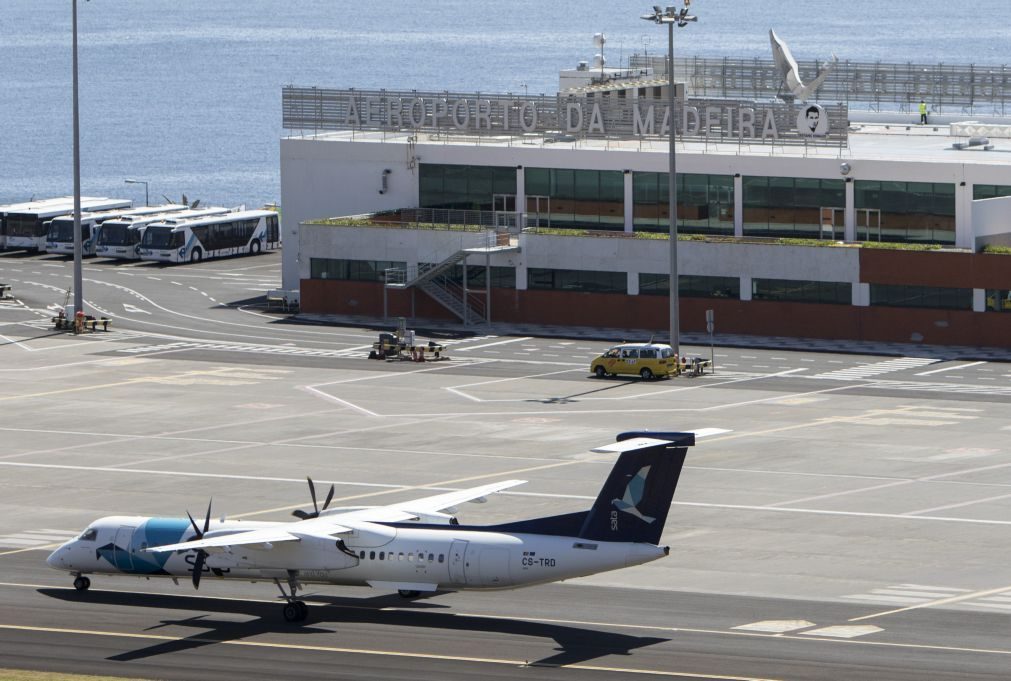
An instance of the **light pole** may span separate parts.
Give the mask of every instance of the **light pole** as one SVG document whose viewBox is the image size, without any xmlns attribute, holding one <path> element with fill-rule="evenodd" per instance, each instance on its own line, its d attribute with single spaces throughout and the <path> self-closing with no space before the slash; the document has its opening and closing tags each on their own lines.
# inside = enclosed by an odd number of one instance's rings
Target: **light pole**
<svg viewBox="0 0 1011 681">
<path fill-rule="evenodd" d="M 83 280 L 82 259 L 83 255 L 81 217 L 80 158 L 78 88 L 78 46 L 77 23 L 77 0 L 72 0 L 72 60 L 73 74 L 72 78 L 73 142 L 74 202 L 74 271 L 73 275 L 74 287 L 74 309 L 75 315 L 83 312 Z"/>
<path fill-rule="evenodd" d="M 143 184 L 145 188 L 145 206 L 149 206 L 149 198 L 148 187 L 149 183 L 148 181 L 132 179 L 125 179 L 124 182 L 128 184 Z"/>
<path fill-rule="evenodd" d="M 673 26 L 684 27 L 690 22 L 697 21 L 697 17 L 688 14 L 691 0 L 684 0 L 684 6 L 679 10 L 672 6 L 664 8 L 655 4 L 652 13 L 642 15 L 642 19 L 662 25 L 666 24 L 668 28 L 668 57 L 667 64 L 668 86 L 669 184 L 669 224 L 670 262 L 669 285 L 670 344 L 675 355 L 680 359 L 679 342 L 679 305 L 677 243 L 678 236 L 677 225 L 677 198 L 675 136 L 675 87 L 673 69 Z"/>
</svg>

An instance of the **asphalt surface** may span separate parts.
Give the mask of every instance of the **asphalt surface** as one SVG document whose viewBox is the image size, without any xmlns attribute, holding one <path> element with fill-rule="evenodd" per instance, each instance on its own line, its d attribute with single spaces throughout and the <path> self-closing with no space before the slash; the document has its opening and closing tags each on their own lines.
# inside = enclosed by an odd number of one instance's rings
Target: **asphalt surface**
<svg viewBox="0 0 1011 681">
<path fill-rule="evenodd" d="M 367 361 L 376 329 L 298 324 L 259 305 L 263 291 L 279 285 L 279 257 L 273 254 L 174 267 L 85 262 L 85 299 L 113 319 L 112 332 L 73 337 L 51 331 L 48 320 L 63 299 L 72 271 L 64 257 L 0 255 L 0 282 L 12 284 L 15 299 L 0 304 L 0 666 L 169 679 L 242 678 L 619 678 L 637 676 L 712 679 L 1007 679 L 1011 674 L 1011 569 L 1007 565 L 1011 519 L 1011 364 L 953 359 L 931 353 L 902 357 L 717 347 L 715 375 L 650 382 L 589 378 L 588 361 L 608 345 L 576 332 L 570 339 L 433 329 L 425 337 L 447 343 L 450 361 L 420 364 Z M 309 503 L 304 476 L 337 486 L 337 504 L 381 504 L 507 478 L 527 478 L 529 484 L 459 511 L 466 523 L 494 522 L 584 509 L 595 496 L 612 461 L 588 450 L 634 428 L 673 429 L 721 428 L 691 450 L 664 535 L 671 557 L 640 567 L 514 592 L 441 594 L 414 601 L 367 589 L 318 588 L 307 595 L 311 616 L 301 628 L 283 623 L 273 585 L 204 580 L 197 594 L 188 583 L 95 576 L 89 593 L 75 593 L 67 576 L 44 566 L 49 548 L 100 516 L 121 513 L 184 515 L 214 497 L 216 513 L 277 521 Z"/>
</svg>

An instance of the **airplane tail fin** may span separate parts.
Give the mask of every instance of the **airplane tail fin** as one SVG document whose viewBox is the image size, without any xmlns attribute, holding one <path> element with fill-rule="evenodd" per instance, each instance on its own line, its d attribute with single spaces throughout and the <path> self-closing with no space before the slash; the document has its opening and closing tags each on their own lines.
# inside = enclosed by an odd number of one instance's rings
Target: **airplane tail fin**
<svg viewBox="0 0 1011 681">
<path fill-rule="evenodd" d="M 598 452 L 620 452 L 619 457 L 580 529 L 578 537 L 599 541 L 643 542 L 654 544 L 659 542 L 678 480 L 687 454 L 687 448 L 695 444 L 695 434 L 690 432 L 628 432 L 617 435 L 617 443 L 592 450 Z"/>
</svg>

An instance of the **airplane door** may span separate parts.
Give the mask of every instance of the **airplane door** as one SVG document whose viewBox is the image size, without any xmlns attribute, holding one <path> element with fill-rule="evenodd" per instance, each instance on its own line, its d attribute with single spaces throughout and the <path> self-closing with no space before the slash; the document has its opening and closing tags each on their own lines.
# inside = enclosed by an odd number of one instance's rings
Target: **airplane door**
<svg viewBox="0 0 1011 681">
<path fill-rule="evenodd" d="M 114 563 L 117 568 L 121 570 L 133 570 L 133 565 L 132 554 L 130 550 L 133 534 L 136 528 L 127 526 L 122 526 L 117 530 L 113 544 L 114 556 Z"/>
<path fill-rule="evenodd" d="M 466 584 L 466 560 L 465 556 L 468 543 L 467 541 L 460 540 L 452 542 L 449 554 L 449 574 L 451 582 L 455 584 Z"/>
</svg>

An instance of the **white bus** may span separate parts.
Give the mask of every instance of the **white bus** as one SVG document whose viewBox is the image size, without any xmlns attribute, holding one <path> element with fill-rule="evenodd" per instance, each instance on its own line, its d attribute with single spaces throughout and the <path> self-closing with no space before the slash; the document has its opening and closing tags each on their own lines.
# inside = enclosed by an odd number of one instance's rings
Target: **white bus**
<svg viewBox="0 0 1011 681">
<path fill-rule="evenodd" d="M 140 258 L 139 251 L 141 240 L 148 225 L 155 223 L 169 224 L 183 220 L 206 216 L 226 214 L 230 210 L 226 208 L 210 207 L 206 208 L 182 210 L 169 214 L 163 214 L 139 216 L 127 216 L 104 221 L 97 240 L 96 251 L 97 256 L 119 259 L 136 260 Z"/>
<path fill-rule="evenodd" d="M 59 197 L 49 199 L 35 200 L 4 205 L 0 205 L 0 249 L 5 249 L 7 232 L 6 225 L 6 217 L 7 213 L 19 213 L 26 210 L 31 210 L 56 206 L 70 205 L 72 211 L 73 197 Z"/>
<path fill-rule="evenodd" d="M 96 247 L 100 231 L 105 222 L 112 219 L 130 216 L 148 216 L 183 211 L 187 206 L 180 204 L 168 204 L 160 206 L 150 206 L 138 208 L 82 212 L 81 223 L 82 255 L 91 256 L 96 254 Z M 46 252 L 51 253 L 74 254 L 74 215 L 54 217 L 50 224 L 46 239 Z"/>
<path fill-rule="evenodd" d="M 23 249 L 41 251 L 45 249 L 49 221 L 57 217 L 74 213 L 73 198 L 67 203 L 52 203 L 48 205 L 34 204 L 30 207 L 8 212 L 4 218 L 4 227 L 6 234 L 6 248 L 11 249 Z M 81 197 L 81 210 L 95 211 L 128 208 L 132 205 L 132 201 L 93 197 Z"/>
<path fill-rule="evenodd" d="M 141 259 L 165 262 L 198 262 L 204 259 L 240 254 L 255 254 L 280 247 L 279 214 L 269 210 L 245 210 L 218 216 L 181 221 L 177 224 L 163 223 L 151 223 L 144 233 L 139 251 Z"/>
</svg>

